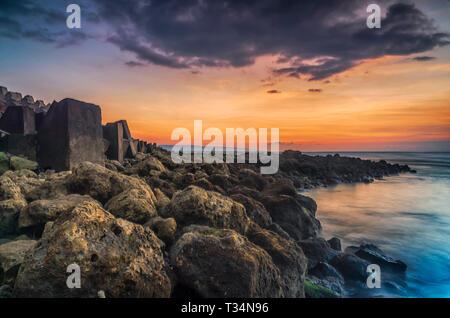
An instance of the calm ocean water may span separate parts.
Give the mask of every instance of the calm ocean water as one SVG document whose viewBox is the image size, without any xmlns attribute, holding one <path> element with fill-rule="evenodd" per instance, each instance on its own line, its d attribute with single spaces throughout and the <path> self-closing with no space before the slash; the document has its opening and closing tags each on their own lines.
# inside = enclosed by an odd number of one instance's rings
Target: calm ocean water
<svg viewBox="0 0 450 318">
<path fill-rule="evenodd" d="M 392 163 L 408 164 L 412 168 L 417 170 L 417 174 L 405 174 L 385 178 L 369 184 L 341 185 L 311 190 L 304 193 L 315 199 L 318 205 L 317 218 L 321 221 L 323 228 L 323 236 L 327 239 L 333 236 L 339 237 L 345 246 L 371 242 L 377 245 L 389 255 L 395 258 L 403 260 L 408 266 L 406 277 L 407 288 L 402 292 L 392 294 L 379 290 L 380 295 L 407 297 L 450 297 L 450 153 L 339 153 L 343 156 L 358 157 L 363 159 L 382 160 Z M 312 155 L 325 155 L 328 153 L 308 153 Z"/>
</svg>

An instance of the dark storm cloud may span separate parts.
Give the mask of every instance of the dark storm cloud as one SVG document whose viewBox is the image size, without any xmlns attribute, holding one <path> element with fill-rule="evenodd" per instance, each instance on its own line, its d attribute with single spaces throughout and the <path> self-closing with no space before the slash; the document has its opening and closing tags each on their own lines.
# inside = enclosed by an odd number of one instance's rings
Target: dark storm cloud
<svg viewBox="0 0 450 318">
<path fill-rule="evenodd" d="M 71 2 L 54 0 L 47 1 L 25 0 L 1 0 L 0 5 L 0 37 L 12 39 L 29 39 L 40 42 L 53 44 L 58 48 L 74 45 L 77 45 L 91 37 L 80 30 L 69 30 L 66 26 L 66 17 L 67 19 L 66 6 Z M 86 10 L 85 17 L 86 21 L 98 21 L 99 17 L 93 12 Z"/>
<path fill-rule="evenodd" d="M 416 56 L 418 57 L 414 57 L 413 60 L 418 61 L 428 61 L 436 59 L 435 57 L 427 56 Z"/>
<path fill-rule="evenodd" d="M 228 66 L 239 67 L 253 64 L 257 57 L 266 54 L 277 54 L 281 56 L 277 63 L 288 63 L 287 67 L 275 68 L 274 74 L 295 77 L 305 74 L 312 80 L 321 80 L 351 68 L 365 59 L 379 57 L 385 55 L 406 55 L 428 51 L 436 47 L 449 44 L 447 33 L 439 32 L 434 26 L 433 21 L 412 4 L 395 3 L 387 7 L 381 29 L 367 29 L 366 24 L 366 16 L 357 15 L 358 10 L 364 12 L 368 3 L 358 0 L 300 1 L 252 0 L 233 1 L 229 0 L 187 0 L 181 1 L 159 0 L 148 1 L 138 0 L 122 1 L 94 0 L 99 8 L 99 15 L 108 22 L 117 32 L 112 41 L 123 50 L 135 53 L 140 60 L 159 65 L 180 68 L 195 66 Z M 306 60 L 323 57 L 319 63 L 310 63 Z"/>
<path fill-rule="evenodd" d="M 240 67 L 253 64 L 256 58 L 263 55 L 279 55 L 274 71 L 274 75 L 298 78 L 305 76 L 311 80 L 321 80 L 349 69 L 366 59 L 390 55 L 405 55 L 421 53 L 449 43 L 449 35 L 436 29 L 432 20 L 412 4 L 397 3 L 393 0 L 381 1 L 383 10 L 382 29 L 367 29 L 365 8 L 373 1 L 359 0 L 304 0 L 300 1 L 256 0 L 79 0 L 83 18 L 89 22 L 102 23 L 109 35 L 107 40 L 124 51 L 133 53 L 140 62 L 181 69 L 195 67 Z M 65 6 L 71 2 L 61 1 L 1 0 L 0 5 L 0 36 L 12 38 L 26 37 L 43 42 L 67 42 L 68 32 L 59 28 L 65 26 Z M 31 16 L 38 18 L 39 22 L 24 24 L 25 19 Z M 82 41 L 82 36 L 77 36 L 78 42 Z"/>
</svg>

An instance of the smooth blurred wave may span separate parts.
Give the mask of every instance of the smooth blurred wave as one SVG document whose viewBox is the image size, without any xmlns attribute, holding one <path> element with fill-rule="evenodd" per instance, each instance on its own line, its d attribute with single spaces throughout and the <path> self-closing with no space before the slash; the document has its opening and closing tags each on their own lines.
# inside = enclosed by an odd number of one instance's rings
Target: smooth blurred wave
<svg viewBox="0 0 450 318">
<path fill-rule="evenodd" d="M 406 277 L 407 289 L 394 296 L 407 297 L 450 297 L 450 153 L 355 153 L 338 153 L 342 156 L 359 157 L 363 159 L 382 160 L 392 163 L 408 164 L 412 169 L 416 169 L 418 173 L 387 177 L 369 184 L 339 185 L 333 187 L 313 189 L 305 193 L 315 199 L 318 205 L 317 218 L 322 222 L 324 238 L 335 236 L 341 239 L 344 246 L 373 242 L 390 255 L 407 263 L 408 267 Z M 311 155 L 325 155 L 330 153 L 307 153 Z"/>
</svg>

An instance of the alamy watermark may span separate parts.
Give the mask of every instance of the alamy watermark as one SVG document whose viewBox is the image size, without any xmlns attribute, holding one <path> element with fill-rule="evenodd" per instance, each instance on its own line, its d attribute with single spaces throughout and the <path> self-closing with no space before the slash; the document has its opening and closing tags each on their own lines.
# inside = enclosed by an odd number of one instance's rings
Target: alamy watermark
<svg viewBox="0 0 450 318">
<path fill-rule="evenodd" d="M 225 145 L 222 131 L 217 128 L 207 128 L 203 133 L 203 124 L 202 120 L 194 120 L 194 130 L 193 145 L 191 133 L 187 128 L 178 128 L 174 129 L 171 135 L 171 140 L 180 141 L 172 147 L 171 156 L 174 163 L 224 163 L 259 163 L 267 166 L 261 166 L 260 170 L 261 174 L 273 174 L 277 172 L 279 167 L 279 128 L 270 128 L 270 153 L 268 150 L 268 128 L 249 128 L 245 130 L 242 128 L 226 128 L 226 141 Z M 210 141 L 207 145 L 203 147 L 203 141 Z M 237 142 L 235 146 L 235 139 Z"/>
</svg>

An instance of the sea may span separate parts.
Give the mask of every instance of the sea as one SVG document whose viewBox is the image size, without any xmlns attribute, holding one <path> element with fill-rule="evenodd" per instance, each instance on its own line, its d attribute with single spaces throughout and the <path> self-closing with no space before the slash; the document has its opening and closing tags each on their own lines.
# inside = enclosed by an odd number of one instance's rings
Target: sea
<svg viewBox="0 0 450 318">
<path fill-rule="evenodd" d="M 323 228 L 322 235 L 327 239 L 338 236 L 344 247 L 372 242 L 393 258 L 402 260 L 408 266 L 404 279 L 405 284 L 397 293 L 381 289 L 371 294 L 376 296 L 399 297 L 450 298 L 450 153 L 386 152 L 336 152 L 343 156 L 374 160 L 385 160 L 390 163 L 407 164 L 418 173 L 407 173 L 386 177 L 369 184 L 341 184 L 324 188 L 318 188 L 302 192 L 317 201 L 318 208 L 316 216 L 320 221 Z M 324 156 L 335 152 L 306 154 Z M 381 273 L 381 282 L 383 287 L 383 273 Z"/>
</svg>

